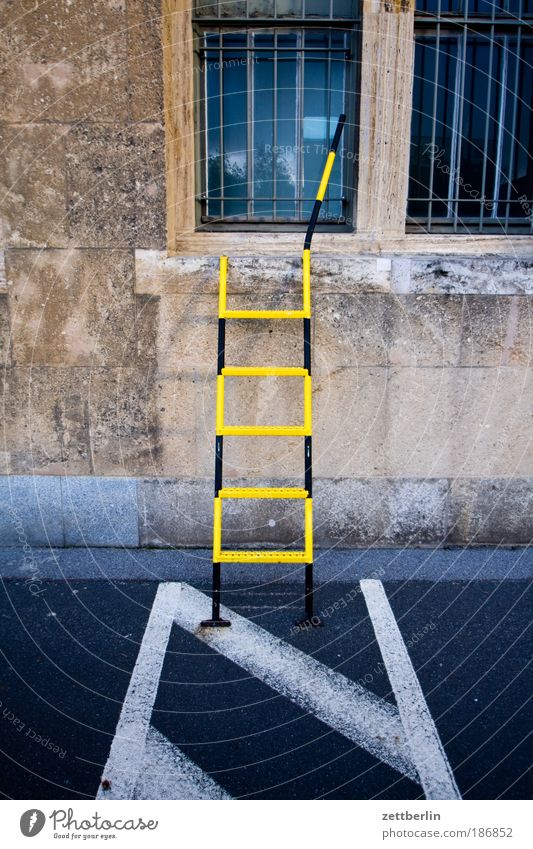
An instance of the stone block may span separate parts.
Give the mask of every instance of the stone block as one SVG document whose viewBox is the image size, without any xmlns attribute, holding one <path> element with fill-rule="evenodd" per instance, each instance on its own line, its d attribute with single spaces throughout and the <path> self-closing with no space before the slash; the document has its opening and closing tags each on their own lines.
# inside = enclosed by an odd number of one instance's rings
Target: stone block
<svg viewBox="0 0 533 849">
<path fill-rule="evenodd" d="M 146 123 L 130 127 L 84 125 L 72 128 L 67 139 L 68 200 L 70 233 L 74 243 L 86 246 L 104 246 L 116 248 L 131 246 L 149 248 L 164 247 L 166 237 L 164 139 L 161 124 Z"/>
<path fill-rule="evenodd" d="M 13 362 L 18 365 L 122 366 L 130 365 L 136 346 L 135 334 L 132 254 L 126 251 L 76 250 L 19 251 L 8 251 L 8 274 L 12 289 L 12 318 Z"/>
<path fill-rule="evenodd" d="M 4 424 L 6 459 L 6 473 L 11 474 L 24 474 L 57 475 L 67 470 L 72 474 L 89 474 L 89 449 L 87 416 L 82 404 L 73 402 L 72 395 L 78 397 L 79 389 L 73 389 L 79 378 L 78 374 L 73 375 L 67 368 L 9 368 L 5 374 L 4 403 Z"/>
<path fill-rule="evenodd" d="M 227 424 L 300 424 L 303 420 L 303 378 L 227 378 L 226 383 L 225 411 Z M 303 439 L 299 437 L 236 437 L 224 438 L 224 473 L 227 479 L 285 477 L 302 477 L 304 468 Z M 208 476 L 214 474 L 215 409 L 216 395 L 215 377 L 214 372 L 211 377 L 200 381 L 197 418 L 198 440 L 198 474 Z M 300 395 L 294 385 L 298 380 L 302 388 Z"/>
<path fill-rule="evenodd" d="M 395 481 L 385 478 L 341 478 L 337 479 L 316 479 L 313 498 L 315 546 L 343 548 L 354 546 L 441 543 L 445 535 L 446 499 L 448 482 L 444 480 L 413 480 Z M 140 482 L 141 545 L 212 546 L 213 500 L 212 480 L 160 479 Z M 224 500 L 223 509 L 223 546 L 228 547 L 243 545 L 252 547 L 280 545 L 299 548 L 303 543 L 304 521 L 302 500 Z M 253 480 L 255 486 L 282 485 L 296 485 L 295 480 L 276 477 Z M 232 485 L 251 486 L 249 478 L 237 478 Z"/>
<path fill-rule="evenodd" d="M 314 490 L 315 530 L 315 541 L 319 547 L 332 546 L 339 548 L 361 546 L 416 545 L 441 542 L 445 536 L 447 480 L 393 479 L 383 478 L 356 478 L 318 479 Z"/>
<path fill-rule="evenodd" d="M 137 292 L 148 294 L 172 294 L 194 292 L 218 294 L 219 258 L 213 255 L 168 257 L 165 252 L 138 250 L 136 256 Z M 269 308 L 260 306 L 257 298 L 260 291 L 263 305 L 263 295 L 271 295 L 281 298 L 292 294 L 301 300 L 302 284 L 302 261 L 300 256 L 266 256 L 258 254 L 253 256 L 229 256 L 227 287 L 228 295 L 237 294 L 250 296 L 256 308 Z M 389 292 L 390 286 L 390 261 L 379 257 L 360 255 L 349 256 L 327 255 L 313 252 L 311 273 L 313 293 Z"/>
<path fill-rule="evenodd" d="M 450 399 L 451 417 L 448 427 L 448 438 L 450 449 L 450 476 L 502 477 L 507 476 L 527 476 L 533 474 L 533 453 L 531 449 L 531 434 L 533 430 L 533 374 L 530 369 L 512 368 L 463 368 L 454 370 L 450 385 Z"/>
<path fill-rule="evenodd" d="M 339 369 L 325 375 L 319 373 L 314 376 L 313 408 L 313 469 L 316 476 L 325 478 L 374 476 L 386 474 L 386 450 L 387 370 L 382 368 L 362 368 L 356 369 Z"/>
<path fill-rule="evenodd" d="M 383 538 L 387 527 L 388 503 L 390 484 L 386 478 L 345 478 L 329 479 L 325 478 L 315 481 L 313 502 L 315 543 L 320 546 L 341 548 L 355 546 L 377 545 Z"/>
<path fill-rule="evenodd" d="M 390 480 L 387 516 L 387 523 L 382 541 L 386 544 L 405 545 L 437 544 L 445 541 L 447 526 L 447 509 L 448 479 L 422 479 L 418 478 Z"/>
<path fill-rule="evenodd" d="M 61 480 L 64 520 L 65 545 L 84 546 L 139 547 L 137 492 L 137 481 L 129 478 L 89 477 L 78 477 L 64 476 Z"/>
<path fill-rule="evenodd" d="M 315 331 L 313 352 L 317 368 L 322 374 L 342 368 L 364 366 L 386 366 L 388 361 L 388 330 L 385 320 L 388 296 L 379 294 L 345 294 L 318 294 L 315 299 L 314 307 Z"/>
<path fill-rule="evenodd" d="M 68 241 L 68 228 L 66 202 L 65 135 L 69 128 L 56 125 L 37 124 L 24 126 L 0 125 L 0 145 L 3 155 L 0 161 L 0 191 L 2 195 L 2 209 L 0 215 L 0 235 L 3 245 L 20 247 L 37 246 L 65 246 Z"/>
<path fill-rule="evenodd" d="M 304 454 L 303 439 L 299 437 L 225 437 L 224 442 L 224 479 L 227 483 L 243 478 L 253 481 L 265 478 L 271 479 L 281 477 L 293 479 L 296 486 L 302 485 L 304 470 Z M 208 421 L 211 427 L 209 436 L 206 432 L 203 439 L 203 452 L 200 456 L 201 464 L 198 468 L 202 474 L 213 475 L 214 467 L 214 429 L 214 418 Z"/>
<path fill-rule="evenodd" d="M 229 376 L 224 379 L 225 403 L 225 425 L 278 426 L 301 426 L 304 422 L 304 377 L 281 377 L 272 376 L 264 377 L 235 377 Z"/>
<path fill-rule="evenodd" d="M 7 295 L 0 293 L 0 367 L 9 366 L 11 362 L 11 333 L 9 315 L 9 307 Z"/>
<path fill-rule="evenodd" d="M 47 0 L 45 13 L 39 4 L 26 4 L 22 14 L 20 3 L 7 0 L 2 7 L 3 19 L 0 45 L 3 58 L 0 80 L 4 119 L 12 123 L 36 122 L 113 121 L 126 120 L 128 107 L 127 92 L 127 32 L 125 4 L 122 0 L 84 0 L 76 3 L 75 10 L 63 0 Z"/>
<path fill-rule="evenodd" d="M 384 452 L 386 456 L 382 468 L 391 477 L 437 478 L 448 475 L 452 445 L 451 426 L 453 413 L 450 404 L 450 380 L 454 380 L 457 369 L 431 368 L 405 368 L 390 369 L 387 387 L 385 422 Z"/>
<path fill-rule="evenodd" d="M 461 348 L 460 365 L 466 367 L 489 366 L 499 367 L 510 366 L 526 366 L 531 365 L 533 355 L 531 344 L 533 317 L 533 297 L 472 295 L 464 297 L 463 326 Z"/>
<path fill-rule="evenodd" d="M 533 294 L 533 259 L 526 257 L 522 258 L 490 256 L 453 256 L 413 257 L 411 261 L 409 291 L 416 293 L 434 293 L 495 295 L 508 294 Z M 403 289 L 407 288 L 403 277 Z"/>
<path fill-rule="evenodd" d="M 5 251 L 2 249 L 0 249 L 0 292 L 6 289 L 7 285 L 6 273 L 5 264 Z"/>
<path fill-rule="evenodd" d="M 153 357 L 160 371 L 190 372 L 199 375 L 216 374 L 217 351 L 218 299 L 213 296 L 199 296 L 191 294 L 155 297 L 142 296 L 143 300 L 138 302 L 137 319 L 137 334 L 140 341 L 143 360 Z M 228 327 L 228 336 L 233 328 Z"/>
<path fill-rule="evenodd" d="M 533 538 L 533 479 L 529 477 L 503 477 L 501 478 L 459 478 L 451 482 L 449 498 L 449 529 L 448 542 L 461 545 L 476 544 L 505 545 L 530 545 Z"/>
<path fill-rule="evenodd" d="M 153 379 L 154 427 L 154 448 L 145 467 L 144 474 L 165 477 L 193 477 L 206 467 L 202 463 L 203 458 L 198 456 L 204 449 L 203 441 L 214 440 L 214 421 L 204 422 L 199 407 L 199 382 L 196 376 L 182 372 L 170 374 L 156 374 Z M 207 469 L 213 470 L 213 462 L 207 462 Z M 211 450 L 207 451 L 211 461 Z"/>
<path fill-rule="evenodd" d="M 203 295 L 218 295 L 219 281 L 219 258 L 215 256 L 202 255 L 198 256 L 168 256 L 166 251 L 137 249 L 135 253 L 136 273 L 136 292 L 141 295 L 153 296 L 197 293 Z"/>
<path fill-rule="evenodd" d="M 30 546 L 60 546 L 64 545 L 60 477 L 7 476 L 0 476 L 0 536 L 3 545 L 24 547 L 24 571 L 28 570 L 28 578 L 39 571 L 32 563 L 32 555 Z"/>
<path fill-rule="evenodd" d="M 311 264 L 311 271 L 312 287 L 314 292 L 324 292 L 337 293 L 358 291 L 359 292 L 390 292 L 391 263 L 388 258 L 382 257 L 359 255 L 347 256 L 313 253 Z"/>
<path fill-rule="evenodd" d="M 300 550 L 304 548 L 304 501 L 300 499 L 250 499 L 224 499 L 223 504 L 222 527 L 222 541 L 225 548 L 238 548 L 243 546 L 254 548 L 265 546 L 271 548 L 286 547 Z M 253 484 L 266 487 L 270 482 L 263 479 Z M 247 481 L 242 481 L 243 485 L 249 485 Z"/>
<path fill-rule="evenodd" d="M 244 366 L 264 365 L 298 367 L 303 367 L 303 336 L 302 321 L 289 321 L 263 320 L 255 323 L 254 327 L 247 321 L 231 321 L 226 324 L 225 360 L 227 365 Z M 317 348 L 315 336 L 314 352 Z M 315 323 L 312 318 L 312 328 Z"/>
<path fill-rule="evenodd" d="M 144 546 L 212 546 L 213 509 L 213 480 L 171 480 L 161 479 L 138 481 L 139 493 L 140 543 Z"/>
<path fill-rule="evenodd" d="M 387 297 L 385 320 L 388 337 L 388 363 L 394 366 L 425 367 L 444 367 L 458 365 L 461 341 L 462 296 L 434 295 L 409 295 Z"/>
<path fill-rule="evenodd" d="M 324 370 L 355 366 L 449 366 L 458 364 L 460 350 L 462 305 L 462 297 L 414 295 L 397 296 L 374 294 L 316 295 L 314 312 L 316 328 L 315 341 L 315 359 L 317 367 Z"/>
<path fill-rule="evenodd" d="M 156 405 L 155 376 L 152 369 L 132 368 L 87 370 L 83 380 L 78 382 L 78 388 L 72 390 L 71 400 L 75 410 L 67 412 L 72 417 L 84 413 L 87 421 L 87 433 L 90 449 L 90 474 L 133 476 L 143 475 L 152 468 L 161 451 L 161 443 Z"/>
<path fill-rule="evenodd" d="M 6 445 L 8 453 L 8 469 L 13 473 L 100 475 L 141 475 L 151 471 L 162 453 L 154 372 L 149 369 L 126 368 L 122 369 L 88 368 L 65 369 L 37 367 L 10 369 L 7 378 L 6 403 Z"/>
<path fill-rule="evenodd" d="M 131 121 L 162 121 L 163 99 L 161 17 L 160 7 L 149 0 L 127 0 L 128 31 L 127 38 L 129 110 Z"/>
<path fill-rule="evenodd" d="M 158 296 L 145 294 L 136 296 L 136 327 L 137 351 L 140 362 L 154 364 L 164 373 L 188 373 L 203 377 L 216 375 L 218 324 L 218 298 L 213 295 L 195 295 L 190 293 L 181 295 L 166 295 Z M 303 362 L 303 338 L 301 322 L 285 321 L 267 321 L 255 322 L 254 328 L 249 321 L 232 321 L 227 323 L 225 357 L 227 365 L 264 365 L 301 366 Z"/>
</svg>

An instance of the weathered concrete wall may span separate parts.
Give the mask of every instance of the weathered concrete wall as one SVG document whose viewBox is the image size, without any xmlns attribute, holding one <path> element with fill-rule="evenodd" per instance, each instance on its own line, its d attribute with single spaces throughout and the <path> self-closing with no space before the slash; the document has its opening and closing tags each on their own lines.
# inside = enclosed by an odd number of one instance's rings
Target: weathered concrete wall
<svg viewBox="0 0 533 849">
<path fill-rule="evenodd" d="M 217 293 L 217 258 L 208 255 L 167 258 L 161 50 L 159 3 L 142 0 L 49 1 L 44 5 L 33 2 L 3 3 L 2 48 L 0 339 L 3 423 L 0 537 L 5 544 L 210 545 L 211 532 Z M 315 525 L 318 545 L 427 544 L 436 542 L 527 543 L 533 538 L 532 361 L 533 250 L 484 256 L 480 241 L 476 255 L 420 255 L 403 246 L 400 253 L 315 254 L 313 262 Z M 291 255 L 257 259 L 244 255 L 230 261 L 229 296 L 234 304 L 290 305 L 299 298 L 299 260 Z M 286 480 L 302 476 L 302 440 L 227 440 L 225 450 L 227 480 Z M 252 326 L 236 322 L 227 328 L 227 364 L 301 364 L 301 328 L 291 321 Z M 301 408 L 293 379 L 227 380 L 227 409 L 247 423 L 297 421 Z M 296 539 L 301 527 L 300 505 L 255 505 L 246 514 L 244 535 L 257 542 Z M 243 527 L 243 517 L 229 504 L 225 522 L 228 531 Z"/>
</svg>

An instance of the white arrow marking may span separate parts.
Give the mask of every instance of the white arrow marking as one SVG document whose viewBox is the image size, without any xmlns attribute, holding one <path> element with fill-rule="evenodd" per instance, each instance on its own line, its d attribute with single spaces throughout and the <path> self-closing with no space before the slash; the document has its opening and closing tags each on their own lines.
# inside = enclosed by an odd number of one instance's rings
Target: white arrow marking
<svg viewBox="0 0 533 849">
<path fill-rule="evenodd" d="M 461 799 L 452 771 L 393 613 L 381 582 L 377 580 L 365 579 L 360 582 L 380 649 L 395 696 L 411 753 L 427 799 Z"/>
<path fill-rule="evenodd" d="M 419 780 L 410 749 L 407 744 L 398 709 L 347 678 L 232 611 L 222 607 L 222 616 L 231 620 L 231 628 L 199 628 L 200 621 L 210 618 L 211 602 L 207 596 L 184 583 L 176 610 L 175 619 L 177 624 L 269 686 L 379 759 L 414 781 Z"/>
</svg>

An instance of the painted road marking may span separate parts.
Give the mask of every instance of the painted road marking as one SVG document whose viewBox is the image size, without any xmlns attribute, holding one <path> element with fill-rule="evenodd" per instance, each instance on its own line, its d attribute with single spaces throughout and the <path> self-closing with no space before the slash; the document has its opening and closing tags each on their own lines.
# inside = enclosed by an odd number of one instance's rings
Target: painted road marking
<svg viewBox="0 0 533 849">
<path fill-rule="evenodd" d="M 145 752 L 133 799 L 146 800 L 227 800 L 233 798 L 206 773 L 192 761 L 176 746 L 151 726 L 147 732 Z"/>
<path fill-rule="evenodd" d="M 232 627 L 224 629 L 201 629 L 198 622 L 210 617 L 211 601 L 207 596 L 187 584 L 183 584 L 176 609 L 175 620 L 177 624 L 269 686 L 349 739 L 412 780 L 419 782 L 418 775 L 397 708 L 355 683 L 234 612 L 223 607 L 221 615 L 231 619 Z"/>
<path fill-rule="evenodd" d="M 421 784 L 427 799 L 461 799 L 460 794 L 448 760 L 390 605 L 381 581 L 365 578 L 360 583 L 383 659 L 394 693 L 407 739 L 407 743 L 420 778 Z"/>
<path fill-rule="evenodd" d="M 102 799 L 132 799 L 145 751 L 147 735 L 171 628 L 180 593 L 180 583 L 161 583 L 158 588 L 123 705 L 106 765 L 102 777 L 110 781 L 110 788 L 104 791 L 101 785 L 95 798 Z"/>
</svg>

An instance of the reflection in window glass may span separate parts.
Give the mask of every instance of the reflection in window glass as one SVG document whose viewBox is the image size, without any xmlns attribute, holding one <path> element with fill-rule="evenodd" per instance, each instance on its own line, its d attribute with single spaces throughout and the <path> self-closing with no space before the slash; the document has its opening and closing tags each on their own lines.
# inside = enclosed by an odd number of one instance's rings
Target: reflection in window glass
<svg viewBox="0 0 533 849">
<path fill-rule="evenodd" d="M 206 180 L 203 220 L 304 222 L 308 220 L 339 114 L 346 109 L 351 31 L 339 29 L 318 30 L 261 29 L 224 33 L 208 33 L 204 36 Z M 322 208 L 322 220 L 334 223 L 342 222 L 346 215 L 345 187 L 347 164 L 341 147 Z"/>
<path fill-rule="evenodd" d="M 326 20 L 346 19 L 353 20 L 357 18 L 359 6 L 359 0 L 196 0 L 194 7 L 194 19 L 211 18 L 237 18 L 246 19 L 274 17 L 278 20 L 291 19 L 320 18 Z"/>
<path fill-rule="evenodd" d="M 533 170 L 530 163 L 533 138 L 533 77 L 532 73 L 533 45 L 528 26 L 517 20 L 498 27 L 491 3 L 488 12 L 481 0 L 476 0 L 468 6 L 469 13 L 489 16 L 484 26 L 471 27 L 469 21 L 452 29 L 441 26 L 432 36 L 426 23 L 416 36 L 408 211 L 408 224 L 419 227 L 509 231 L 515 229 L 528 232 L 533 229 Z M 523 9 L 524 3 L 501 3 L 499 15 Z M 424 9 L 430 9 L 430 0 L 424 0 Z"/>
</svg>

